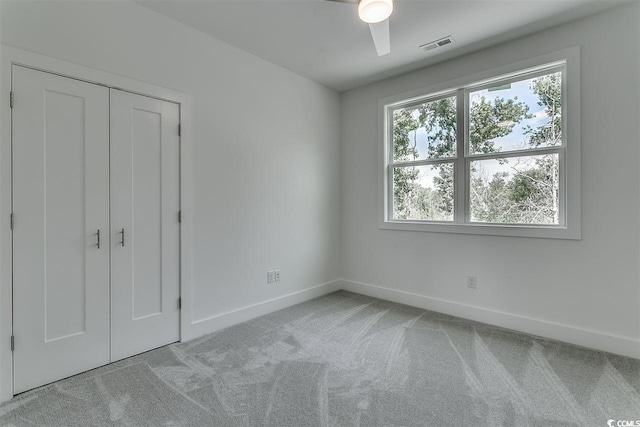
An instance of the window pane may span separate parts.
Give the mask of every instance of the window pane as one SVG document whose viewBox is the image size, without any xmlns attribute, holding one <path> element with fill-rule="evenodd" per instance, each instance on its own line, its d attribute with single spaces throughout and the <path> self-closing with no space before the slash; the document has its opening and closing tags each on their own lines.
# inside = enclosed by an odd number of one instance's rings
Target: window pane
<svg viewBox="0 0 640 427">
<path fill-rule="evenodd" d="M 456 96 L 430 102 L 411 108 L 393 110 L 393 139 L 394 161 L 398 162 L 436 158 L 456 157 Z"/>
<path fill-rule="evenodd" d="M 493 223 L 555 225 L 559 224 L 559 154 L 527 156 L 477 161 L 471 162 L 471 183 L 470 188 L 471 222 Z"/>
<path fill-rule="evenodd" d="M 454 193 L 453 177 L 454 171 L 453 162 L 444 164 L 419 166 L 411 167 L 395 167 L 393 173 L 393 184 L 394 188 L 393 203 L 393 219 L 412 220 L 453 221 Z"/>
<path fill-rule="evenodd" d="M 532 148 L 557 146 L 562 144 L 562 72 L 550 74 L 500 86 L 469 93 L 470 110 L 469 115 L 469 153 L 473 154 L 515 150 Z"/>
</svg>

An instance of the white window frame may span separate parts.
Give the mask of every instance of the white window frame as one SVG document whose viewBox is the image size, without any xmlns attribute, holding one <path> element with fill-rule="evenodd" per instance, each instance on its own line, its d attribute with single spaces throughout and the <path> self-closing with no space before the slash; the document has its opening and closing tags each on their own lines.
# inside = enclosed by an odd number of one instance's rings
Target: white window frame
<svg viewBox="0 0 640 427">
<path fill-rule="evenodd" d="M 580 135 L 580 52 L 578 46 L 538 57 L 529 59 L 465 77 L 379 100 L 379 225 L 380 229 L 527 237 L 581 240 Z M 486 154 L 468 155 L 468 108 L 469 92 L 480 90 L 495 85 L 498 81 L 502 84 L 553 73 L 562 70 L 563 115 L 562 146 L 508 151 Z M 505 224 L 470 222 L 470 203 L 470 161 L 541 154 L 558 153 L 560 164 L 560 194 L 559 209 L 560 225 Z M 393 162 L 392 114 L 395 109 L 411 107 L 453 95 L 457 96 L 457 158 L 422 159 L 414 162 Z M 393 167 L 404 164 L 425 165 L 454 162 L 454 221 L 393 220 Z"/>
</svg>

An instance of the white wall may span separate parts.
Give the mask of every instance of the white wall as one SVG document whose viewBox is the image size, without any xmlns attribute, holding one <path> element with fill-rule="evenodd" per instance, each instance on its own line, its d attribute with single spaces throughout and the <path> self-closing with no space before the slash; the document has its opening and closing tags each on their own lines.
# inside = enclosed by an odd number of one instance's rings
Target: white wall
<svg viewBox="0 0 640 427">
<path fill-rule="evenodd" d="M 574 22 L 518 40 L 345 93 L 342 98 L 342 134 L 343 278 L 366 285 L 350 284 L 351 289 L 439 308 L 465 316 L 587 345 L 640 356 L 639 229 L 639 146 L 638 142 L 639 98 L 639 8 L 637 3 Z M 378 203 L 378 99 L 432 85 L 575 45 L 581 45 L 582 105 L 582 241 L 575 241 L 380 230 L 377 225 Z M 479 277 L 477 291 L 466 288 L 467 274 Z M 374 288 L 365 284 L 431 297 L 425 298 Z"/>
<path fill-rule="evenodd" d="M 340 238 L 339 143 L 340 98 L 336 92 L 324 87 L 130 2 L 22 2 L 2 2 L 1 40 L 4 44 L 180 91 L 192 95 L 192 120 L 194 207 L 193 286 L 193 322 L 335 280 L 339 274 Z M 283 279 L 277 284 L 266 285 L 266 271 L 280 268 Z M 217 326 L 215 322 L 200 324 L 197 334 L 208 332 Z"/>
</svg>

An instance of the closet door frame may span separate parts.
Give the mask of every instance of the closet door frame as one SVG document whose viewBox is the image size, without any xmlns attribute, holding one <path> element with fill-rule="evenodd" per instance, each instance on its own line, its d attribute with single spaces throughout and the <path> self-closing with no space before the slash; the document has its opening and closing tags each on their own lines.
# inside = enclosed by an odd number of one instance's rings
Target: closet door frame
<svg viewBox="0 0 640 427">
<path fill-rule="evenodd" d="M 192 205 L 192 193 L 191 110 L 191 96 L 187 94 L 60 60 L 0 44 L 0 403 L 11 399 L 14 395 L 12 338 L 13 334 L 13 301 L 12 204 L 12 122 L 10 98 L 12 84 L 11 75 L 13 65 L 18 65 L 106 87 L 125 91 L 179 104 L 180 124 L 180 294 L 181 301 L 180 324 L 180 342 L 193 338 L 191 301 L 192 289 Z M 14 108 L 19 108 L 20 97 L 19 93 L 14 93 L 13 102 Z M 20 219 L 16 215 L 14 227 L 20 227 Z M 15 337 L 15 347 L 20 345 L 20 337 Z"/>
</svg>

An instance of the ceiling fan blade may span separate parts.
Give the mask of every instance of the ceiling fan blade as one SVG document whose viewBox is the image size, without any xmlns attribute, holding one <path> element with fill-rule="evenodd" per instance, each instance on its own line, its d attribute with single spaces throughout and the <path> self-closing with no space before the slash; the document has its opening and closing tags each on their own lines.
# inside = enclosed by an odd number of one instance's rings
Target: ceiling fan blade
<svg viewBox="0 0 640 427">
<path fill-rule="evenodd" d="M 374 43 L 379 57 L 390 53 L 390 38 L 389 23 L 389 19 L 373 24 L 368 24 L 374 41 Z"/>
</svg>

